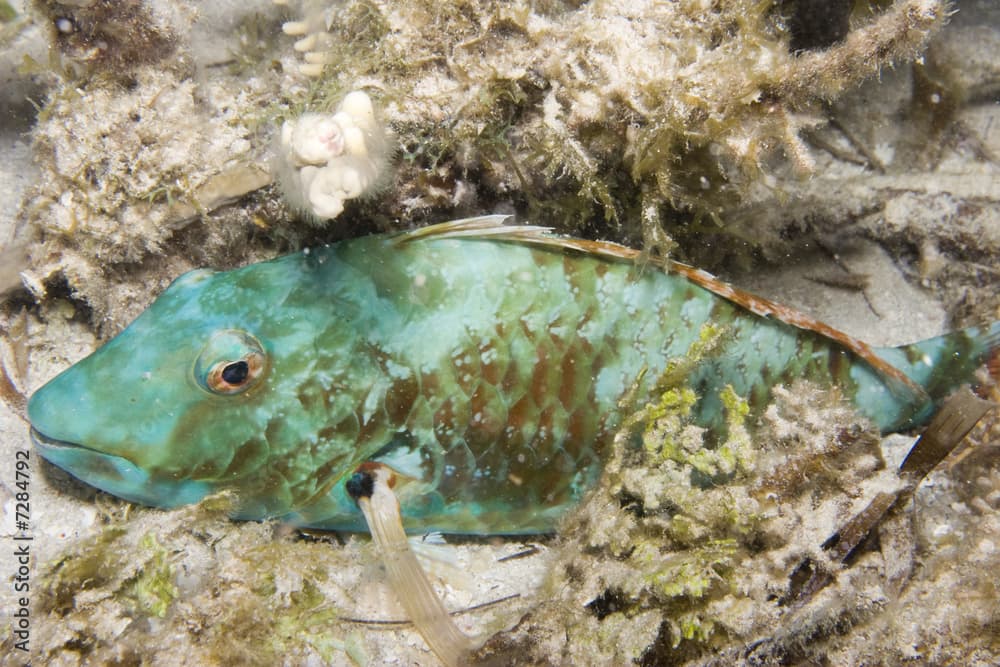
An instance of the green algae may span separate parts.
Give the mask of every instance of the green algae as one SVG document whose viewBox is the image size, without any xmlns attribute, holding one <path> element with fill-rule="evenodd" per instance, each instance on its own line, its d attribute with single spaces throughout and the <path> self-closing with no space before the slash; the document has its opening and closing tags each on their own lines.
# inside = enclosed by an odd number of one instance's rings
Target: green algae
<svg viewBox="0 0 1000 667">
<path fill-rule="evenodd" d="M 173 582 L 174 568 L 168 561 L 168 554 L 158 543 L 154 534 L 146 534 L 139 543 L 139 549 L 148 552 L 150 556 L 138 575 L 126 582 L 123 588 L 123 594 L 134 601 L 139 612 L 161 618 L 165 616 L 171 604 L 178 595 L 178 590 Z"/>
<path fill-rule="evenodd" d="M 64 554 L 48 565 L 47 570 L 41 579 L 39 587 L 42 592 L 39 602 L 40 612 L 53 611 L 59 612 L 73 609 L 75 596 L 81 591 L 95 590 L 107 585 L 113 581 L 115 574 L 126 566 L 128 558 L 120 549 L 116 548 L 126 531 L 121 527 L 109 527 L 81 543 L 74 549 Z"/>
<path fill-rule="evenodd" d="M 727 584 L 726 575 L 732 575 L 734 559 L 738 552 L 738 544 L 733 540 L 716 540 L 675 555 L 665 557 L 659 549 L 654 550 L 647 544 L 637 549 L 633 557 L 644 568 L 649 568 L 648 583 L 654 593 L 665 598 L 687 598 L 692 600 L 705 597 L 713 587 Z"/>
<path fill-rule="evenodd" d="M 18 17 L 17 11 L 12 7 L 10 3 L 5 0 L 0 0 L 0 23 L 9 23 Z"/>
<path fill-rule="evenodd" d="M 659 397 L 632 413 L 626 422 L 626 428 L 640 427 L 643 447 L 651 461 L 672 462 L 682 467 L 690 468 L 708 478 L 731 476 L 748 465 L 752 444 L 746 421 L 749 415 L 749 402 L 737 395 L 730 385 L 726 385 L 719 395 L 725 415 L 727 438 L 717 447 L 705 447 L 704 442 L 704 430 L 693 425 L 692 412 L 700 399 L 694 388 L 688 385 L 686 379 L 715 348 L 725 334 L 725 327 L 711 323 L 703 326 L 696 341 L 685 356 L 670 360 L 657 383 Z"/>
</svg>

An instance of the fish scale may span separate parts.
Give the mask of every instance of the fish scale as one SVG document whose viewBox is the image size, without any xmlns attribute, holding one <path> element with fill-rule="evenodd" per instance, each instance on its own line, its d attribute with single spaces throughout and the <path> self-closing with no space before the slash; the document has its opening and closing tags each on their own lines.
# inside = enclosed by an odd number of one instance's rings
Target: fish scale
<svg viewBox="0 0 1000 667">
<path fill-rule="evenodd" d="M 699 396 L 692 420 L 720 439 L 726 426 L 719 392 L 728 386 L 750 402 L 751 419 L 767 406 L 772 386 L 802 378 L 835 385 L 885 432 L 925 420 L 940 399 L 994 353 L 1000 329 L 971 330 L 909 346 L 875 350 L 782 307 L 734 290 L 701 272 L 674 264 L 665 271 L 637 263 L 638 253 L 618 246 L 552 236 L 539 228 L 506 226 L 497 216 L 450 223 L 402 235 L 370 237 L 347 241 L 226 272 L 196 271 L 181 277 L 119 336 L 36 392 L 28 405 L 35 443 L 44 457 L 93 485 L 135 502 L 170 507 L 196 501 L 213 491 L 231 488 L 239 498 L 239 519 L 279 518 L 299 525 L 364 531 L 363 519 L 343 483 L 361 463 L 375 459 L 395 469 L 406 529 L 480 534 L 548 532 L 597 480 L 622 417 L 620 404 L 627 393 L 649 397 L 670 361 L 684 358 L 708 324 L 721 333 L 716 344 L 686 379 Z"/>
<path fill-rule="evenodd" d="M 461 315 L 462 326 L 447 326 L 439 316 L 421 309 L 410 315 L 434 329 L 458 332 L 441 339 L 454 347 L 443 364 L 441 349 L 399 344 L 394 331 L 376 344 L 400 363 L 411 366 L 429 363 L 436 369 L 433 389 L 420 394 L 434 410 L 433 429 L 439 451 L 432 447 L 431 464 L 421 477 L 432 480 L 432 498 L 404 503 L 404 513 L 415 520 L 442 512 L 435 526 L 456 524 L 449 512 L 476 517 L 463 531 L 482 532 L 476 524 L 487 523 L 493 532 L 540 531 L 536 521 L 540 508 L 551 507 L 558 513 L 577 500 L 598 476 L 610 436 L 617 425 L 617 402 L 644 368 L 651 382 L 662 370 L 667 360 L 688 347 L 713 311 L 707 293 L 701 321 L 682 322 L 681 333 L 663 334 L 671 302 L 659 303 L 659 295 L 673 292 L 695 299 L 695 287 L 661 284 L 678 280 L 658 273 L 657 281 L 637 280 L 637 267 L 490 241 L 448 240 L 398 248 L 402 275 L 379 274 L 380 292 L 392 301 L 389 312 L 407 310 L 407 283 L 449 281 L 441 274 L 454 275 L 452 292 L 436 297 L 443 310 Z M 499 384 L 489 384 L 482 367 L 484 339 L 507 370 Z M 405 425 L 419 439 L 426 427 L 417 420 Z"/>
</svg>

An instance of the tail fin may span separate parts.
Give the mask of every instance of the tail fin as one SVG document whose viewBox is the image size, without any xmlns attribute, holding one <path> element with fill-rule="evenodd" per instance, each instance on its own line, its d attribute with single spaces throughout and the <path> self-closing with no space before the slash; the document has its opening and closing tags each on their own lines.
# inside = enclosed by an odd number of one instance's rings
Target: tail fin
<svg viewBox="0 0 1000 667">
<path fill-rule="evenodd" d="M 994 323 L 992 334 L 992 344 L 988 352 L 987 365 L 989 374 L 993 382 L 1000 383 L 1000 323 Z"/>
<path fill-rule="evenodd" d="M 991 377 L 996 381 L 1000 381 L 1000 320 L 987 327 L 972 327 L 915 343 L 894 348 L 881 348 L 876 351 L 877 355 L 902 371 L 915 382 L 922 386 L 936 404 L 957 387 L 965 383 L 973 382 L 976 371 L 985 364 Z"/>
</svg>

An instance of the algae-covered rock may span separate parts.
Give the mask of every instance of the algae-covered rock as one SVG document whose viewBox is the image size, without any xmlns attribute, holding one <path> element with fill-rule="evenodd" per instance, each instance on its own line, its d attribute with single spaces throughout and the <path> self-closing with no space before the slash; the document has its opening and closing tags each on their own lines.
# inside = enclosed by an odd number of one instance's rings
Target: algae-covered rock
<svg viewBox="0 0 1000 667">
<path fill-rule="evenodd" d="M 960 501 L 939 486 L 969 473 L 954 469 L 936 475 L 914 503 L 878 528 L 878 540 L 853 556 L 846 565 L 833 561 L 822 546 L 877 493 L 899 487 L 899 479 L 883 461 L 878 434 L 834 393 L 804 384 L 780 390 L 755 431 L 752 448 L 724 484 L 706 484 L 694 461 L 627 444 L 631 438 L 667 440 L 684 429 L 687 407 L 663 398 L 638 409 L 638 421 L 619 433 L 616 451 L 600 488 L 561 529 L 556 561 L 543 585 L 543 600 L 513 630 L 495 635 L 476 657 L 488 664 L 608 664 L 683 665 L 779 664 L 828 660 L 837 664 L 901 664 L 909 660 L 988 665 L 996 656 L 994 585 L 978 568 L 1000 564 L 992 539 L 984 537 L 997 516 L 986 498 L 995 489 L 992 478 L 981 477 L 972 499 Z M 832 583 L 802 604 L 792 596 L 804 562 L 835 574 Z M 980 430 L 967 465 L 977 469 L 990 454 L 990 436 Z M 926 604 L 940 604 L 922 620 L 920 609 Z M 929 552 L 925 530 L 935 536 L 936 546 Z M 966 605 L 950 603 L 951 594 L 959 595 Z M 950 507 L 941 504 L 944 495 L 953 498 Z M 618 632 L 619 642 L 606 639 Z"/>
</svg>

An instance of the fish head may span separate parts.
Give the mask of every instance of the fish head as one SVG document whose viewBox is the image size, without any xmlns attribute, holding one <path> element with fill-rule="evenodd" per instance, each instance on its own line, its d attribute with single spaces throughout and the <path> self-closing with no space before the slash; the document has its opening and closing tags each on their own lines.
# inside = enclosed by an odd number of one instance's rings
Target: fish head
<svg viewBox="0 0 1000 667">
<path fill-rule="evenodd" d="M 61 373 L 34 393 L 27 405 L 33 440 L 41 456 L 88 484 L 133 502 L 160 507 L 172 507 L 192 503 L 217 490 L 228 488 L 260 498 L 275 497 L 275 507 L 259 509 L 258 514 L 282 513 L 288 500 L 272 488 L 274 473 L 268 473 L 272 453 L 267 431 L 283 408 L 278 397 L 289 392 L 279 380 L 282 371 L 309 372 L 308 368 L 291 368 L 303 358 L 302 347 L 314 345 L 306 318 L 294 309 L 280 308 L 290 295 L 281 260 L 227 272 L 193 271 L 179 278 L 132 324 L 94 353 Z"/>
</svg>

